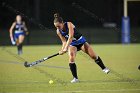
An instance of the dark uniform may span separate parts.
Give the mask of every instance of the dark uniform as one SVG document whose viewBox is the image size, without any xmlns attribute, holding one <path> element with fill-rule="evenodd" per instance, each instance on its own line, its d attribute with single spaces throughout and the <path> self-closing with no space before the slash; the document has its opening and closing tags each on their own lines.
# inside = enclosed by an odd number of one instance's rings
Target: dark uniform
<svg viewBox="0 0 140 93">
<path fill-rule="evenodd" d="M 82 34 L 77 31 L 75 27 L 74 29 L 74 34 L 73 39 L 70 45 L 70 46 L 74 46 L 77 47 L 78 50 L 81 50 L 82 45 L 86 42 L 86 40 L 82 35 Z M 64 30 L 59 30 L 59 31 L 63 37 L 64 36 L 66 39 L 67 41 L 69 37 L 69 33 L 68 24 L 66 21 L 64 24 L 65 28 L 65 32 Z"/>
<path fill-rule="evenodd" d="M 20 23 L 16 23 L 16 25 L 14 29 L 15 29 L 14 35 L 14 39 L 17 40 L 18 39 L 20 35 L 25 35 L 23 21 L 22 23 L 18 24 Z"/>
<path fill-rule="evenodd" d="M 24 26 L 23 22 L 19 23 L 21 24 L 17 23 L 16 24 L 14 30 L 15 30 L 14 35 L 14 41 L 16 41 L 19 37 L 21 35 L 25 35 Z M 21 53 L 22 55 L 22 43 L 17 46 L 19 56 Z"/>
</svg>

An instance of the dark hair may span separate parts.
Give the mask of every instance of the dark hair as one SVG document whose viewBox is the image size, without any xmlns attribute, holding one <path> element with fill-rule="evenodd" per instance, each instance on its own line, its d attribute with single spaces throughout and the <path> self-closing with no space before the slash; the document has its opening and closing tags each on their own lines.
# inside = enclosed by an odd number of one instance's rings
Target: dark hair
<svg viewBox="0 0 140 93">
<path fill-rule="evenodd" d="M 59 22 L 59 23 L 63 23 L 63 18 L 58 15 L 60 14 L 56 13 L 54 15 L 54 23 Z"/>
</svg>

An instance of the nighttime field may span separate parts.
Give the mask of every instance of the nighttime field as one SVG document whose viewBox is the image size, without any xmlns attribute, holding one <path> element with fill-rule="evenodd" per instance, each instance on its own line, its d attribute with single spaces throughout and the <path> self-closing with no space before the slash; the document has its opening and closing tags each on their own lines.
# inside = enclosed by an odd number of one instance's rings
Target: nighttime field
<svg viewBox="0 0 140 93">
<path fill-rule="evenodd" d="M 107 67 L 112 71 L 108 74 L 103 73 L 101 69 L 97 66 L 93 60 L 92 60 L 85 54 L 81 51 L 77 53 L 76 63 L 78 68 L 78 73 L 80 82 L 79 83 L 71 84 L 70 82 L 72 79 L 71 73 L 69 69 L 68 62 L 68 58 L 67 54 L 61 55 L 48 60 L 43 63 L 37 65 L 29 68 L 24 67 L 24 61 L 27 61 L 32 62 L 42 58 L 53 54 L 58 52 L 61 47 L 62 46 L 56 45 L 33 46 L 25 46 L 24 48 L 23 55 L 19 56 L 17 55 L 16 51 L 16 47 L 4 46 L 6 47 L 0 47 L 0 52 L 1 50 L 0 57 L 0 92 L 3 93 L 20 93 L 27 93 L 29 92 L 34 93 L 32 92 L 45 93 L 47 92 L 52 93 L 87 93 L 140 93 L 140 70 L 138 70 L 138 66 L 140 65 L 139 60 L 140 62 L 140 48 L 139 50 L 140 45 L 138 44 L 125 45 L 119 44 L 102 44 L 98 45 L 94 44 L 96 45 L 92 45 L 93 48 L 103 60 Z M 52 84 L 48 84 L 50 80 L 54 80 Z"/>
</svg>

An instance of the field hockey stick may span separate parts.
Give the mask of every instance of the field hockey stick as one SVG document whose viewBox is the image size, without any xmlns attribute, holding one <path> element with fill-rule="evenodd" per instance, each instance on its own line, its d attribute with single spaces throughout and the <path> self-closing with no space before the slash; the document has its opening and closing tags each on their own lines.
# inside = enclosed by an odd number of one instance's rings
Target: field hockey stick
<svg viewBox="0 0 140 93">
<path fill-rule="evenodd" d="M 16 42 L 12 36 L 11 41 L 12 45 L 15 45 L 16 43 Z"/>
<path fill-rule="evenodd" d="M 27 60 L 24 64 L 25 67 L 30 67 L 38 64 L 45 61 L 58 55 L 59 55 L 59 53 L 55 53 L 57 54 L 54 54 L 50 56 L 44 58 L 31 63 L 28 63 Z"/>
</svg>

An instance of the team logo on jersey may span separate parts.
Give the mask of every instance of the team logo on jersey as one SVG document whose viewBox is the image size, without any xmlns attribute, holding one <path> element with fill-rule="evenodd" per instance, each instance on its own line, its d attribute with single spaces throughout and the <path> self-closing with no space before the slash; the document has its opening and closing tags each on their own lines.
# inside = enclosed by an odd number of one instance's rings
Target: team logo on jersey
<svg viewBox="0 0 140 93">
<path fill-rule="evenodd" d="M 19 31 L 23 29 L 23 25 L 21 24 L 17 24 L 15 28 L 19 30 Z"/>
</svg>

